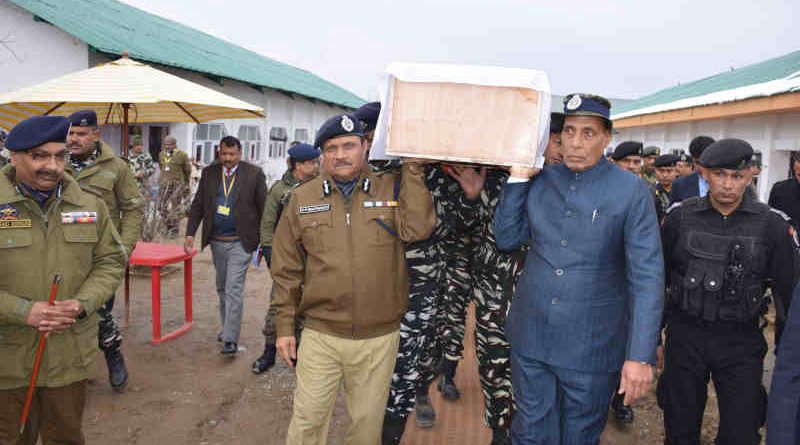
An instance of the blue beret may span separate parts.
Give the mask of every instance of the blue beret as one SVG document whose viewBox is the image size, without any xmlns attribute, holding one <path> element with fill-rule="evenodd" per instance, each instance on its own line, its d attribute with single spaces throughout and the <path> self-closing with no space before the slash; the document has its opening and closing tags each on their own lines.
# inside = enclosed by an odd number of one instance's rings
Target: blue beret
<svg viewBox="0 0 800 445">
<path fill-rule="evenodd" d="M 555 112 L 551 112 L 550 124 L 549 133 L 561 133 L 563 129 L 564 117 L 565 117 L 563 113 Z"/>
<path fill-rule="evenodd" d="M 318 130 L 315 142 L 315 146 L 321 148 L 326 141 L 336 137 L 348 135 L 363 136 L 363 131 L 361 123 L 355 116 L 347 114 L 335 116 L 327 120 Z"/>
<path fill-rule="evenodd" d="M 97 126 L 97 116 L 94 110 L 81 110 L 70 115 L 68 118 L 72 126 L 81 127 L 92 127 Z"/>
<path fill-rule="evenodd" d="M 654 162 L 654 167 L 658 168 L 661 167 L 674 167 L 679 160 L 681 160 L 681 157 L 675 154 L 665 154 L 665 155 L 658 156 Z"/>
<path fill-rule="evenodd" d="M 5 142 L 5 147 L 10 151 L 26 151 L 49 142 L 56 142 L 65 143 L 69 132 L 70 123 L 67 118 L 60 116 L 35 116 L 21 122 L 11 129 Z"/>
<path fill-rule="evenodd" d="M 362 123 L 364 133 L 365 132 L 373 131 L 376 127 L 381 109 L 381 102 L 370 102 L 362 106 L 354 112 L 354 116 Z"/>
<path fill-rule="evenodd" d="M 608 100 L 602 97 L 595 95 L 579 93 L 573 93 L 564 97 L 564 112 L 565 116 L 576 115 L 595 116 L 609 121 L 611 104 Z"/>
<path fill-rule="evenodd" d="M 712 169 L 717 168 L 735 170 L 740 170 L 751 166 L 754 151 L 749 143 L 743 140 L 730 138 L 717 141 L 706 147 L 701 156 L 699 162 L 703 166 Z"/>
<path fill-rule="evenodd" d="M 642 156 L 643 149 L 643 145 L 641 142 L 631 141 L 626 141 L 619 144 L 615 149 L 611 157 L 615 160 L 620 160 L 626 157 L 631 156 Z"/>
<path fill-rule="evenodd" d="M 300 162 L 315 159 L 320 156 L 320 151 L 315 147 L 309 144 L 302 143 L 296 145 L 288 150 L 288 154 L 291 159 L 295 161 Z"/>
</svg>

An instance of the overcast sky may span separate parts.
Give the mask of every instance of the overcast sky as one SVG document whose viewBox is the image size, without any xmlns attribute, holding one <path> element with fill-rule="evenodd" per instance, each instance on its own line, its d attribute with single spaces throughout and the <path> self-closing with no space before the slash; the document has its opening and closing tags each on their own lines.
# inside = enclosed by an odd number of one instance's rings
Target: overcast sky
<svg viewBox="0 0 800 445">
<path fill-rule="evenodd" d="M 793 22 L 800 18 L 800 1 L 778 1 L 632 0 L 605 2 L 598 0 L 435 0 L 369 1 L 331 0 L 310 2 L 301 0 L 123 0 L 135 6 L 204 31 L 257 52 L 313 72 L 367 99 L 377 99 L 377 85 L 386 66 L 392 62 L 434 62 L 490 65 L 544 70 L 548 73 L 554 93 L 591 92 L 614 98 L 635 98 L 669 87 L 795 51 L 800 49 L 800 33 Z"/>
</svg>

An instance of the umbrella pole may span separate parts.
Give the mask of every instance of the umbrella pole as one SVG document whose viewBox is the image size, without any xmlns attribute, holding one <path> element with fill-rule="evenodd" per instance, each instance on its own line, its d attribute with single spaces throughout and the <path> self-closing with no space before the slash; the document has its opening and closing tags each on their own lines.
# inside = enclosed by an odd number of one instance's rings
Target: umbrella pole
<svg viewBox="0 0 800 445">
<path fill-rule="evenodd" d="M 129 115 L 129 111 L 130 103 L 122 103 L 123 113 L 122 138 L 122 149 L 123 157 L 127 159 L 129 154 L 128 152 L 129 150 L 129 121 L 128 123 Z"/>
</svg>

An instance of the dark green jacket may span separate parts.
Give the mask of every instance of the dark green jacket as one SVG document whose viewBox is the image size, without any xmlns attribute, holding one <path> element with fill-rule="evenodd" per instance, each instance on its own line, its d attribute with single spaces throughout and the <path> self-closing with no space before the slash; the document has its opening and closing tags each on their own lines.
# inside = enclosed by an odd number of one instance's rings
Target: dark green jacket
<svg viewBox="0 0 800 445">
<path fill-rule="evenodd" d="M 67 165 L 67 172 L 75 178 L 83 189 L 103 199 L 128 255 L 130 255 L 139 237 L 144 216 L 144 204 L 136 180 L 128 163 L 114 154 L 112 148 L 100 141 L 100 152 L 95 164 L 84 169 L 76 176 L 74 171 Z"/>
<path fill-rule="evenodd" d="M 261 220 L 260 238 L 262 246 L 271 246 L 274 232 L 277 225 L 282 200 L 299 181 L 296 179 L 291 170 L 287 170 L 283 175 L 282 178 L 271 187 L 266 197 L 263 214 Z"/>
<path fill-rule="evenodd" d="M 59 300 L 78 299 L 88 314 L 65 332 L 49 336 L 37 385 L 45 387 L 60 387 L 88 378 L 94 369 L 93 365 L 98 349 L 97 333 L 99 320 L 96 311 L 113 293 L 121 281 L 126 261 L 122 245 L 104 204 L 100 198 L 83 191 L 69 175 L 64 175 L 60 196 L 54 196 L 44 212 L 36 202 L 20 193 L 15 186 L 15 169 L 7 165 L 0 174 L 0 256 L 2 263 L 0 270 L 0 390 L 24 387 L 28 384 L 37 348 L 39 332 L 25 323 L 35 301 L 48 301 L 49 288 L 55 274 L 63 275 L 58 296 Z M 93 223 L 67 224 L 62 221 L 62 212 L 96 212 L 97 220 Z"/>
</svg>

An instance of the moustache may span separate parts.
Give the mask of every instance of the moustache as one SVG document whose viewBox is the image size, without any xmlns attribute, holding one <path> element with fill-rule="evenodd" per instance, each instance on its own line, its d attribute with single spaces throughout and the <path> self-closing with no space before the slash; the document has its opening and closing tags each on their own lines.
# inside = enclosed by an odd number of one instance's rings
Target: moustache
<svg viewBox="0 0 800 445">
<path fill-rule="evenodd" d="M 352 166 L 352 163 L 345 161 L 336 161 L 334 165 L 335 167 L 346 166 Z"/>
<path fill-rule="evenodd" d="M 60 178 L 60 174 L 57 172 L 50 170 L 45 169 L 41 169 L 36 171 L 36 175 L 40 177 L 48 179 L 57 180 Z"/>
</svg>

